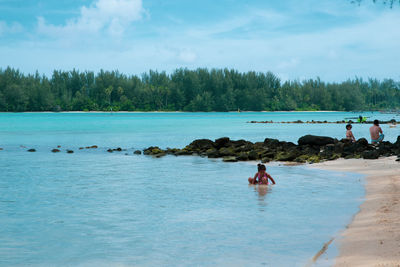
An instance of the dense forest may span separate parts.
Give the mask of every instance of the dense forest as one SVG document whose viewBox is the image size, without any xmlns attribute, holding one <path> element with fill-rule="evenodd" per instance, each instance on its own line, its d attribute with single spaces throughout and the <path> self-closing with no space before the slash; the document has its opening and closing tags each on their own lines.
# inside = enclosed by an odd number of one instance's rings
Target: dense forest
<svg viewBox="0 0 400 267">
<path fill-rule="evenodd" d="M 0 111 L 111 111 L 231 111 L 239 109 L 245 111 L 327 110 L 365 110 L 396 109 L 400 108 L 400 83 L 389 79 L 381 81 L 374 79 L 365 80 L 357 78 L 338 83 L 331 83 L 323 82 L 319 78 L 300 81 L 282 81 L 272 73 L 248 72 L 242 73 L 235 70 L 223 69 L 178 69 L 171 73 L 151 71 L 140 76 L 128 76 L 115 71 L 101 71 L 97 74 L 89 71 L 81 72 L 76 70 L 68 71 L 54 71 L 51 78 L 38 73 L 26 75 L 15 69 L 9 67 L 0 71 Z"/>
</svg>

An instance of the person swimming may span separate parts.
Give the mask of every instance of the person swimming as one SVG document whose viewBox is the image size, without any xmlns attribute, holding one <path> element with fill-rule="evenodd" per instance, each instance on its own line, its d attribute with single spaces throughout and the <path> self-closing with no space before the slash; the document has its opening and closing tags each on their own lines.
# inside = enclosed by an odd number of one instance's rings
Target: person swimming
<svg viewBox="0 0 400 267">
<path fill-rule="evenodd" d="M 259 164 L 257 165 L 258 171 L 254 176 L 253 178 L 250 177 L 248 178 L 249 184 L 258 184 L 267 185 L 269 184 L 269 180 L 271 180 L 272 184 L 276 184 L 276 183 L 272 177 L 266 172 L 266 168 L 264 164 Z"/>
</svg>

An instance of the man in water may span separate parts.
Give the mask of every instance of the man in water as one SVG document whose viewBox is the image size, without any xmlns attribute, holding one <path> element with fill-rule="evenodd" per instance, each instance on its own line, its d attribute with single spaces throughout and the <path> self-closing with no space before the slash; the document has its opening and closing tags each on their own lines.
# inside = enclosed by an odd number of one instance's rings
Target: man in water
<svg viewBox="0 0 400 267">
<path fill-rule="evenodd" d="M 382 130 L 380 126 L 379 127 L 379 122 L 378 120 L 374 120 L 374 125 L 370 127 L 371 142 L 372 144 L 376 144 L 380 142 L 384 139 L 384 135 Z"/>
</svg>

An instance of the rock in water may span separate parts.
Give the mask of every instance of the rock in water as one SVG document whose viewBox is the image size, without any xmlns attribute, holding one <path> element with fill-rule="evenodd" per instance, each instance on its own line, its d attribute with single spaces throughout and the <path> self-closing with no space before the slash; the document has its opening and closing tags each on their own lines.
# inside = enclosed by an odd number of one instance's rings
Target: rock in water
<svg viewBox="0 0 400 267">
<path fill-rule="evenodd" d="M 52 149 L 51 152 L 56 153 L 61 151 L 58 149 Z"/>
<path fill-rule="evenodd" d="M 36 149 L 32 149 L 34 148 L 27 150 L 29 152 L 36 152 Z"/>
<path fill-rule="evenodd" d="M 334 144 L 336 140 L 330 137 L 321 136 L 307 135 L 306 135 L 298 139 L 298 144 L 302 146 L 303 145 L 323 146 L 330 144 Z"/>
<path fill-rule="evenodd" d="M 239 161 L 235 158 L 237 157 L 231 156 L 226 156 L 228 157 L 223 157 L 223 161 L 226 162 L 236 162 Z"/>
<path fill-rule="evenodd" d="M 227 137 L 223 137 L 215 140 L 215 145 L 217 149 L 219 149 L 226 146 L 230 141 L 231 140 Z"/>
<path fill-rule="evenodd" d="M 71 154 L 75 152 L 72 150 L 67 150 L 67 153 Z"/>
<path fill-rule="evenodd" d="M 194 140 L 193 142 L 189 144 L 189 148 L 190 147 L 195 150 L 205 151 L 214 147 L 214 142 L 208 139 L 197 139 L 199 140 Z"/>
<path fill-rule="evenodd" d="M 136 150 L 135 149 L 134 154 L 139 155 L 143 154 L 142 153 L 140 150 Z"/>
</svg>

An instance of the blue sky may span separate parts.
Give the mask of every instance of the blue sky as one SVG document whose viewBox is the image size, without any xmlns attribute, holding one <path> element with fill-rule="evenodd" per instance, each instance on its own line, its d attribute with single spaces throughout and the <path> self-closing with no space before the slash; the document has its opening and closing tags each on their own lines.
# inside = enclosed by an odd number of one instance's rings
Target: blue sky
<svg viewBox="0 0 400 267">
<path fill-rule="evenodd" d="M 400 7 L 396 6 L 392 9 L 381 4 L 372 4 L 372 0 L 364 0 L 361 5 L 352 4 L 350 0 L 288 0 L 284 1 L 266 0 L 241 1 L 233 0 L 173 0 L 167 1 L 151 0 L 0 0 L 0 68 L 11 66 L 29 74 L 37 70 L 49 76 L 54 69 L 69 70 L 75 68 L 81 70 L 118 70 L 127 74 L 140 74 L 150 69 L 170 72 L 177 68 L 186 67 L 192 69 L 199 67 L 216 68 L 233 68 L 242 71 L 253 70 L 263 72 L 271 71 L 283 79 L 300 79 L 320 77 L 329 81 L 340 81 L 356 77 L 392 78 L 400 81 Z"/>
</svg>

